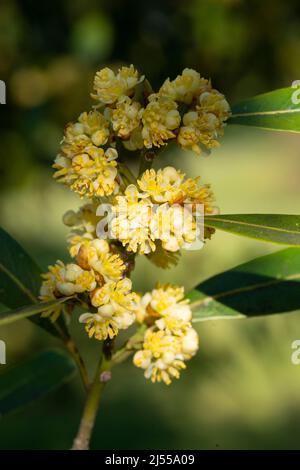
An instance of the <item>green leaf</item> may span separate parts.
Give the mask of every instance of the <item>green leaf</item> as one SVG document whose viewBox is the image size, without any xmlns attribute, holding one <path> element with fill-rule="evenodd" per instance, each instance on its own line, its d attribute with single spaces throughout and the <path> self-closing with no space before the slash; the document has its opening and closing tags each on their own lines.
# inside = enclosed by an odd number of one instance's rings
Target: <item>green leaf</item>
<svg viewBox="0 0 300 470">
<path fill-rule="evenodd" d="M 28 405 L 64 384 L 72 378 L 75 372 L 75 367 L 73 362 L 69 355 L 61 350 L 52 349 L 41 353 L 24 363 L 16 366 L 4 373 L 0 374 L 0 416 Z"/>
<path fill-rule="evenodd" d="M 0 302 L 9 308 L 14 309 L 37 303 L 41 281 L 41 272 L 39 268 L 23 248 L 4 230 L 0 227 Z M 58 322 L 54 325 L 46 318 L 36 317 L 29 319 L 55 336 L 59 336 L 58 327 L 67 335 L 67 330 L 63 318 L 59 318 Z"/>
<path fill-rule="evenodd" d="M 199 285 L 188 294 L 193 312 L 194 322 L 219 319 L 231 319 L 290 312 L 300 309 L 300 248 L 289 248 L 253 260 L 210 278 Z"/>
<path fill-rule="evenodd" d="M 260 214 L 233 214 L 229 215 L 205 216 L 204 221 L 204 225 L 210 227 L 243 236 L 269 242 L 288 245 L 300 245 L 300 215 Z"/>
<path fill-rule="evenodd" d="M 0 292 L 0 302 L 11 308 L 15 308 L 35 302 L 38 294 L 41 282 L 40 271 L 36 264 L 19 244 L 6 232 L 0 227 L 0 283 L 1 287 Z"/>
<path fill-rule="evenodd" d="M 58 299 L 51 301 L 46 302 L 42 302 L 28 306 L 29 307 L 23 307 L 13 310 L 8 311 L 0 314 L 0 326 L 6 325 L 22 319 L 27 318 L 32 316 L 43 312 L 49 309 L 59 305 L 67 301 L 70 297 L 63 297 L 65 298 Z"/>
<path fill-rule="evenodd" d="M 300 95 L 299 88 L 287 87 L 256 96 L 237 104 L 232 107 L 232 115 L 227 123 L 234 124 L 252 126 L 271 130 L 295 132 L 300 132 L 300 105 L 299 101 Z"/>
</svg>

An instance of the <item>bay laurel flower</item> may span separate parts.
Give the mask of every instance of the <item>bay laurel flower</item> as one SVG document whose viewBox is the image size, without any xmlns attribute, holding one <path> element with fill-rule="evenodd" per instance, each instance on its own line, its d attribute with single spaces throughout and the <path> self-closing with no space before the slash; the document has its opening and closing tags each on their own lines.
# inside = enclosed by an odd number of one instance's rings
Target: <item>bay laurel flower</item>
<svg viewBox="0 0 300 470">
<path fill-rule="evenodd" d="M 94 337 L 98 340 L 104 340 L 108 338 L 112 338 L 117 335 L 119 330 L 126 329 L 135 321 L 135 313 L 138 300 L 137 294 L 131 291 L 132 285 L 130 279 L 125 278 L 116 282 L 110 281 L 94 290 L 91 295 L 91 304 L 98 309 L 98 313 L 85 313 L 80 316 L 79 321 L 85 324 L 85 328 L 90 338 Z"/>
<path fill-rule="evenodd" d="M 88 145 L 102 146 L 106 144 L 110 135 L 109 126 L 109 121 L 100 112 L 93 110 L 88 113 L 84 112 L 78 117 L 78 122 L 69 124 L 66 128 L 62 148 L 63 152 L 68 155 L 76 153 L 83 150 Z"/>
<path fill-rule="evenodd" d="M 49 301 L 64 296 L 69 296 L 85 292 L 90 292 L 96 288 L 97 283 L 93 272 L 84 270 L 79 266 L 73 263 L 65 265 L 62 261 L 58 261 L 55 265 L 48 267 L 49 271 L 42 275 L 43 281 L 41 286 L 39 299 L 43 301 Z M 41 315 L 44 316 L 51 316 L 52 321 L 55 321 L 59 315 L 62 307 L 60 306 L 52 310 L 48 310 Z"/>
<path fill-rule="evenodd" d="M 113 217 L 111 223 L 111 236 L 121 241 L 128 251 L 134 252 L 138 252 L 142 254 L 146 254 L 155 250 L 154 238 L 151 232 L 152 210 L 152 203 L 144 194 L 140 193 L 135 185 L 129 185 L 126 189 L 123 195 L 116 196 L 113 208 Z"/>
<path fill-rule="evenodd" d="M 195 354 L 197 351 L 199 347 L 199 337 L 195 329 L 191 328 L 190 327 L 182 337 L 181 340 L 181 349 L 184 359 L 187 360 L 191 359 Z"/>
<path fill-rule="evenodd" d="M 182 71 L 182 75 L 178 75 L 172 82 L 169 78 L 165 80 L 159 91 L 160 95 L 168 97 L 176 101 L 182 102 L 188 105 L 191 104 L 192 100 L 196 97 L 209 86 L 209 81 L 201 77 L 199 73 L 192 69 L 186 68 Z"/>
<path fill-rule="evenodd" d="M 192 315 L 188 300 L 184 299 L 184 288 L 182 287 L 170 285 L 167 284 L 159 286 L 150 292 L 145 294 L 140 300 L 137 311 L 137 321 L 141 323 L 145 322 L 150 325 L 156 323 L 159 328 L 163 330 L 161 319 L 171 318 L 183 325 L 185 324 L 184 329 L 191 326 L 190 324 L 192 317 Z M 158 325 L 156 321 L 160 322 Z"/>
<path fill-rule="evenodd" d="M 201 153 L 201 147 L 211 149 L 219 145 L 218 138 L 223 135 L 225 122 L 230 115 L 230 107 L 224 96 L 216 90 L 212 88 L 211 82 L 201 77 L 199 73 L 191 69 L 184 69 L 184 71 L 172 81 L 168 78 L 161 87 L 158 94 L 180 103 L 184 103 L 188 108 L 182 118 L 182 124 L 176 134 L 178 143 L 182 148 L 191 150 L 199 154 Z"/>
<path fill-rule="evenodd" d="M 185 173 L 170 166 L 157 170 L 152 169 L 146 170 L 138 181 L 138 186 L 144 194 L 144 197 L 148 197 L 154 202 L 159 203 L 163 203 L 167 202 L 171 204 L 196 203 L 203 203 L 205 206 L 205 213 L 211 213 L 216 210 L 209 205 L 214 201 L 214 197 L 209 185 L 199 185 L 200 177 L 192 178 L 186 178 Z"/>
<path fill-rule="evenodd" d="M 137 70 L 131 64 L 130 67 L 123 67 L 119 69 L 117 73 L 115 73 L 109 68 L 104 68 L 96 73 L 94 81 L 94 92 L 91 96 L 103 104 L 111 104 L 115 102 L 125 95 L 126 96 L 131 96 L 133 91 L 137 84 L 144 80 L 144 76 L 140 76 Z"/>
<path fill-rule="evenodd" d="M 199 178 L 185 178 L 185 174 L 172 167 L 167 167 L 157 171 L 153 169 L 145 171 L 137 182 L 137 186 L 129 184 L 123 195 L 116 195 L 113 207 L 113 216 L 111 222 L 111 237 L 121 241 L 128 251 L 143 254 L 148 254 L 155 251 L 157 242 L 160 241 L 164 250 L 175 252 L 182 248 L 188 248 L 192 242 L 196 241 L 197 235 L 202 235 L 197 224 L 197 217 L 215 213 L 216 209 L 212 204 L 214 198 L 209 185 L 199 185 Z M 204 231 L 202 238 L 209 233 Z"/>
<path fill-rule="evenodd" d="M 186 368 L 185 361 L 190 360 L 197 352 L 199 346 L 198 333 L 191 327 L 181 336 L 172 335 L 164 330 L 154 331 L 150 327 L 146 332 L 144 336 L 143 348 L 135 353 L 133 360 L 134 365 L 145 370 L 144 375 L 146 379 L 150 379 L 153 383 L 162 381 L 169 386 L 174 378 L 180 378 L 180 372 Z"/>
<path fill-rule="evenodd" d="M 119 255 L 111 252 L 109 243 L 105 240 L 95 239 L 91 241 L 86 240 L 79 248 L 76 260 L 79 266 L 85 269 L 93 269 L 99 285 L 109 281 L 116 281 L 121 279 L 126 268 L 123 261 Z"/>
<path fill-rule="evenodd" d="M 181 370 L 186 368 L 185 361 L 191 359 L 197 351 L 198 347 L 198 337 L 197 333 L 191 326 L 192 313 L 187 300 L 184 299 L 184 288 L 170 285 L 163 285 L 158 287 L 151 292 L 145 294 L 140 300 L 136 313 L 138 322 L 147 324 L 148 328 L 145 333 L 142 348 L 135 353 L 133 360 L 134 365 L 145 370 L 144 374 L 146 378 L 150 378 L 152 382 L 161 381 L 169 385 L 173 378 L 179 378 Z"/>
<path fill-rule="evenodd" d="M 219 120 L 219 124 L 221 124 L 229 117 L 230 113 L 230 108 L 228 103 L 223 94 L 214 89 L 213 89 L 202 92 L 198 99 L 198 106 L 195 108 L 200 112 L 211 113 L 215 115 Z"/>
<path fill-rule="evenodd" d="M 74 230 L 90 233 L 96 235 L 96 228 L 98 221 L 99 223 L 99 218 L 96 214 L 98 203 L 94 202 L 84 204 L 84 205 L 77 210 L 79 211 L 70 210 L 65 213 L 63 217 L 63 222 L 66 226 L 70 227 Z"/>
<path fill-rule="evenodd" d="M 109 148 L 105 150 L 92 145 L 84 148 L 83 152 L 74 155 L 66 154 L 61 154 L 57 156 L 53 166 L 56 170 L 54 176 L 58 181 L 67 185 L 81 196 L 94 197 L 101 197 L 110 195 L 117 192 L 119 187 L 117 180 L 117 164 L 116 159 L 118 155 L 114 148 Z"/>
<path fill-rule="evenodd" d="M 132 101 L 127 95 L 124 98 L 116 103 L 116 108 L 111 111 L 111 120 L 113 128 L 116 134 L 122 139 L 128 139 L 133 131 L 140 126 L 143 111 L 140 104 L 136 101 Z"/>
<path fill-rule="evenodd" d="M 210 149 L 219 146 L 218 138 L 223 135 L 225 123 L 230 114 L 230 108 L 224 96 L 216 90 L 208 90 L 210 91 L 205 91 L 200 95 L 195 109 L 188 112 L 182 117 L 183 125 L 180 129 L 177 137 L 177 141 L 180 146 L 186 149 L 189 149 L 199 154 L 201 153 L 201 146 Z"/>
<path fill-rule="evenodd" d="M 196 220 L 191 209 L 178 204 L 168 205 L 170 204 L 163 204 L 158 207 L 153 216 L 151 227 L 155 238 L 160 240 L 162 244 L 162 248 L 170 252 L 176 252 L 181 248 L 188 248 L 190 244 L 196 241 L 197 233 L 197 227 Z"/>
<path fill-rule="evenodd" d="M 145 197 L 149 198 L 152 202 L 159 204 L 152 216 L 151 228 L 154 239 L 159 239 L 162 243 L 162 248 L 171 252 L 175 252 L 182 248 L 186 248 L 197 239 L 197 223 L 196 216 L 214 214 L 218 210 L 212 205 L 214 197 L 209 185 L 199 185 L 199 178 L 185 178 L 185 174 L 172 167 L 166 167 L 157 171 L 153 169 L 145 171 L 138 182 L 138 186 L 143 192 Z M 203 236 L 211 235 L 211 232 L 204 231 Z"/>
<path fill-rule="evenodd" d="M 168 202 L 172 203 L 182 195 L 181 186 L 185 175 L 179 170 L 177 170 L 173 167 L 169 166 L 155 171 L 154 169 L 146 170 L 138 181 L 139 188 L 144 192 L 155 202 L 160 203 Z"/>
<path fill-rule="evenodd" d="M 157 94 L 153 94 L 148 97 L 149 102 L 143 112 L 142 120 L 143 124 L 142 135 L 145 147 L 150 148 L 154 146 L 159 147 L 166 144 L 168 140 L 175 137 L 174 130 L 179 127 L 181 119 L 177 107 L 178 107 L 175 101 L 169 98 Z"/>
<path fill-rule="evenodd" d="M 97 225 L 100 220 L 100 217 L 96 215 L 98 204 L 97 202 L 92 202 L 82 206 L 78 211 L 69 210 L 64 214 L 63 219 L 63 223 L 67 226 L 73 228 L 67 238 L 67 241 L 69 245 L 69 250 L 71 257 L 76 257 L 80 248 L 82 244 L 86 242 L 91 241 L 96 238 L 96 231 Z"/>
<path fill-rule="evenodd" d="M 198 154 L 201 154 L 201 144 L 209 150 L 220 145 L 217 138 L 220 133 L 220 124 L 218 119 L 213 113 L 198 113 L 194 111 L 186 113 L 183 117 L 183 125 L 180 129 L 178 134 L 177 141 L 184 149 L 191 150 Z"/>
<path fill-rule="evenodd" d="M 144 335 L 143 349 L 136 352 L 133 361 L 134 365 L 145 370 L 144 374 L 145 378 L 150 379 L 153 383 L 162 381 L 169 386 L 173 378 L 180 378 L 180 371 L 186 367 L 181 352 L 181 343 L 180 338 L 166 333 L 163 331 L 158 331 L 154 332 L 149 328 Z"/>
</svg>

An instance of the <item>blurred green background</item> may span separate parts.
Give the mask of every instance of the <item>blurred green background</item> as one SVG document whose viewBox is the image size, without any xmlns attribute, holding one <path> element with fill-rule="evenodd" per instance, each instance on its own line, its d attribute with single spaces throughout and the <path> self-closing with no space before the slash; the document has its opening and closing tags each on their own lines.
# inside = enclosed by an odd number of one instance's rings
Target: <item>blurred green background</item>
<svg viewBox="0 0 300 470">
<path fill-rule="evenodd" d="M 58 258 L 68 260 L 64 238 L 67 231 L 60 221 L 65 210 L 80 206 L 80 199 L 52 180 L 51 163 L 58 149 L 64 126 L 93 104 L 89 96 L 95 71 L 104 66 L 134 63 L 157 88 L 167 76 L 174 77 L 185 67 L 196 68 L 203 76 L 211 78 L 215 87 L 225 94 L 230 103 L 254 94 L 289 85 L 300 76 L 300 5 L 298 1 L 260 0 L 191 0 L 139 1 L 53 0 L 49 2 L 2 0 L 0 6 L 0 78 L 7 83 L 7 104 L 0 107 L 1 130 L 0 195 L 0 222 L 33 256 L 44 269 Z M 146 383 L 141 371 L 129 364 L 117 367 L 105 394 L 92 443 L 93 449 L 243 449 L 300 448 L 300 368 L 291 364 L 291 341 L 300 338 L 299 313 L 284 316 L 235 322 L 218 321 L 199 325 L 200 349 L 196 358 L 190 362 L 181 379 L 170 387 Z M 173 164 L 184 169 L 191 176 L 199 174 L 212 185 L 222 213 L 256 212 L 299 213 L 300 199 L 300 137 L 293 134 L 270 133 L 228 126 L 220 148 L 208 159 L 174 150 L 163 153 L 156 165 Z M 69 448 L 77 428 L 82 409 L 83 391 L 76 380 L 28 409 L 0 419 L 0 449 L 56 449 Z M 133 277 L 137 290 L 151 289 L 157 280 L 177 282 L 189 288 L 201 280 L 244 261 L 280 248 L 275 246 L 219 233 L 199 252 L 185 252 L 175 270 L 157 270 L 146 260 L 140 259 Z M 55 341 L 25 320 L 0 330 L 0 337 L 7 342 L 7 366 L 0 366 L 1 372 Z M 93 369 L 101 344 L 88 339 L 74 317 L 72 330 Z"/>
</svg>

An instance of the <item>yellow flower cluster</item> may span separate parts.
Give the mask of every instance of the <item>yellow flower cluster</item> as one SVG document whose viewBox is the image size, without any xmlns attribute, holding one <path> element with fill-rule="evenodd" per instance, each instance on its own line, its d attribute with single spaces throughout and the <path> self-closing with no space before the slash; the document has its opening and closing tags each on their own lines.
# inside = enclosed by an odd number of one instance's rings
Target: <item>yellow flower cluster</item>
<svg viewBox="0 0 300 470">
<path fill-rule="evenodd" d="M 44 280 L 40 293 L 40 299 L 44 301 L 75 294 L 88 293 L 91 306 L 95 309 L 95 313 L 85 313 L 80 316 L 80 322 L 85 323 L 89 337 L 95 336 L 98 340 L 114 337 L 120 329 L 127 329 L 135 321 L 135 311 L 138 299 L 138 295 L 131 291 L 132 285 L 130 280 L 124 276 L 125 264 L 119 255 L 112 252 L 107 241 L 96 239 L 90 240 L 86 238 L 73 253 L 76 258 L 76 264 L 70 264 L 66 266 L 61 262 L 49 267 L 49 272 L 43 275 Z M 46 315 L 52 315 L 52 321 L 56 320 L 61 311 L 62 307 L 55 307 L 55 311 L 48 311 Z"/>
<path fill-rule="evenodd" d="M 195 354 L 198 348 L 198 337 L 191 325 L 192 314 L 183 288 L 169 285 L 160 286 L 141 297 L 133 292 L 129 273 L 133 265 L 135 254 L 146 254 L 156 265 L 165 266 L 176 263 L 181 248 L 191 248 L 192 244 L 210 237 L 213 229 L 203 228 L 202 219 L 200 227 L 198 217 L 214 214 L 217 209 L 213 206 L 214 197 L 209 185 L 201 185 L 198 178 L 187 178 L 183 172 L 170 166 L 158 170 L 147 169 L 136 178 L 125 165 L 122 150 L 123 146 L 130 151 L 140 150 L 143 157 L 142 168 L 156 152 L 150 152 L 175 141 L 181 148 L 191 150 L 199 154 L 201 150 L 216 147 L 230 113 L 230 108 L 224 96 L 211 86 L 211 82 L 192 69 L 186 69 L 173 80 L 167 79 L 156 93 L 148 82 L 132 65 L 122 67 L 116 72 L 107 67 L 97 72 L 94 79 L 92 98 L 97 102 L 91 111 L 81 113 L 76 123 L 67 124 L 59 153 L 54 161 L 55 179 L 83 197 L 89 197 L 89 202 L 76 211 L 68 211 L 63 218 L 64 224 L 72 229 L 68 237 L 69 253 L 74 262 L 67 264 L 59 261 L 44 274 L 40 294 L 41 301 L 48 301 L 71 295 L 73 305 L 78 304 L 85 309 L 79 320 L 84 325 L 89 337 L 104 340 L 114 338 L 120 330 L 126 329 L 135 321 L 146 326 L 142 347 L 134 354 L 134 364 L 145 370 L 145 377 L 168 384 L 186 367 L 185 362 Z M 64 309 L 59 303 L 42 314 L 55 322 Z M 111 203 L 112 219 L 97 214 L 97 207 L 104 202 Z M 100 235 L 99 222 L 108 230 L 110 242 Z"/>
<path fill-rule="evenodd" d="M 82 113 L 75 124 L 69 124 L 66 129 L 60 152 L 56 158 L 53 166 L 56 170 L 54 176 L 58 181 L 67 185 L 81 196 L 94 197 L 109 196 L 118 192 L 120 183 L 120 176 L 117 171 L 117 153 L 116 144 L 119 139 L 128 150 L 135 150 L 144 148 L 161 147 L 171 140 L 176 141 L 182 148 L 201 153 L 201 146 L 210 149 L 218 145 L 218 137 L 222 135 L 225 123 L 230 114 L 229 106 L 224 96 L 212 87 L 210 81 L 200 77 L 199 73 L 191 69 L 186 69 L 174 80 L 167 79 L 157 93 L 150 93 L 144 84 L 144 76 L 140 76 L 132 65 L 128 67 L 122 67 L 116 74 L 110 68 L 105 68 L 96 73 L 94 81 L 94 92 L 91 96 L 99 103 L 96 107 L 101 109 Z"/>
<path fill-rule="evenodd" d="M 116 149 L 112 147 L 102 148 L 107 143 L 109 136 L 109 123 L 103 115 L 97 111 L 92 111 L 89 113 L 82 113 L 79 118 L 77 123 L 68 125 L 66 129 L 64 138 L 62 144 L 61 151 L 56 158 L 53 167 L 57 170 L 54 175 L 58 181 L 67 185 L 81 196 L 93 197 L 96 196 L 106 196 L 118 191 L 117 168 L 117 164 L 116 160 L 118 156 Z"/>
<path fill-rule="evenodd" d="M 75 294 L 92 291 L 96 286 L 96 280 L 93 272 L 84 270 L 76 264 L 69 264 L 65 265 L 62 261 L 58 261 L 55 265 L 49 267 L 49 271 L 45 274 L 42 275 L 43 281 L 40 291 L 40 300 L 44 301 L 48 301 L 65 296 L 71 296 Z M 62 310 L 62 306 L 60 305 L 43 312 L 42 316 L 51 316 L 52 322 L 56 321 Z"/>
<path fill-rule="evenodd" d="M 116 195 L 114 203 L 111 235 L 120 241 L 127 250 L 135 253 L 148 254 L 156 250 L 157 241 L 161 242 L 163 249 L 174 252 L 195 242 L 197 225 L 195 215 L 195 207 L 200 207 L 204 215 L 215 213 L 216 208 L 212 206 L 213 195 L 208 185 L 198 186 L 199 178 L 185 178 L 185 174 L 172 167 L 166 167 L 157 171 L 153 169 L 145 171 L 137 182 L 137 186 L 129 184 L 123 195 Z"/>
<path fill-rule="evenodd" d="M 142 128 L 142 136 L 144 145 L 146 148 L 150 148 L 154 146 L 159 147 L 165 144 L 170 139 L 175 138 L 174 130 L 178 128 L 181 120 L 179 112 L 177 109 L 178 106 L 176 102 L 166 97 L 161 96 L 158 94 L 153 94 L 148 97 L 149 104 L 145 107 L 142 118 L 143 127 Z"/>
<path fill-rule="evenodd" d="M 219 146 L 218 137 L 223 135 L 224 126 L 226 121 L 230 115 L 230 107 L 223 94 L 212 88 L 211 82 L 201 77 L 199 73 L 191 69 L 186 69 L 174 80 L 167 79 L 159 90 L 159 94 L 189 107 L 182 117 L 182 125 L 177 134 L 177 142 L 182 148 L 189 149 L 199 154 L 201 153 L 201 145 L 209 149 Z"/>
<path fill-rule="evenodd" d="M 91 95 L 102 104 L 112 104 L 114 103 L 124 96 L 130 96 L 132 95 L 137 84 L 144 80 L 144 76 L 140 77 L 138 73 L 134 68 L 132 64 L 130 67 L 122 67 L 117 74 L 107 67 L 97 72 L 94 81 L 94 87 L 95 93 Z"/>
<path fill-rule="evenodd" d="M 152 382 L 161 381 L 169 385 L 173 378 L 180 378 L 180 371 L 186 367 L 185 361 L 191 359 L 198 349 L 198 335 L 191 325 L 192 313 L 187 301 L 188 300 L 184 300 L 184 288 L 175 286 L 165 285 L 155 289 L 150 293 L 145 294 L 141 299 L 137 311 L 137 320 L 141 323 L 146 323 L 148 327 L 145 333 L 142 348 L 136 352 L 133 359 L 134 365 L 145 370 L 144 374 L 146 378 L 150 378 Z"/>
<path fill-rule="evenodd" d="M 93 241 L 96 237 L 96 231 L 97 225 L 100 219 L 101 218 L 96 215 L 98 204 L 95 202 L 83 205 L 77 212 L 70 210 L 65 213 L 63 217 L 63 221 L 65 225 L 72 228 L 70 235 L 66 238 L 69 244 L 69 251 L 71 256 L 74 257 L 76 256 L 79 250 L 81 245 L 87 241 Z"/>
<path fill-rule="evenodd" d="M 98 313 L 85 313 L 80 316 L 79 321 L 86 324 L 85 328 L 90 338 L 94 336 L 97 340 L 104 340 L 108 338 L 111 339 L 118 334 L 119 329 L 126 329 L 135 321 L 135 310 L 138 298 L 137 294 L 131 292 L 132 284 L 130 279 L 125 278 L 116 282 L 110 281 L 103 285 L 103 287 L 96 289 L 91 297 L 91 304 L 98 309 Z"/>
</svg>

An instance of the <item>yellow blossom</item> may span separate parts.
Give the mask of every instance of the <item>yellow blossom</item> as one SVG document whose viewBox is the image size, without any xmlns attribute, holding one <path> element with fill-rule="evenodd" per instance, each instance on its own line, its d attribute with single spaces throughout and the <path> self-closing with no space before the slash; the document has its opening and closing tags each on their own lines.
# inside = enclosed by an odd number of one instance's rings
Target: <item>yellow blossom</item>
<svg viewBox="0 0 300 470">
<path fill-rule="evenodd" d="M 183 116 L 183 125 L 180 129 L 177 138 L 178 143 L 185 149 L 191 150 L 199 154 L 201 153 L 201 145 L 209 149 L 219 146 L 219 143 L 217 139 L 218 135 L 219 122 L 217 117 L 211 113 L 202 113 L 200 114 L 195 111 L 190 111 Z"/>
<path fill-rule="evenodd" d="M 136 366 L 145 369 L 145 378 L 151 378 L 152 382 L 163 380 L 168 386 L 171 382 L 172 378 L 179 378 L 180 370 L 186 367 L 184 361 L 191 359 L 198 349 L 198 337 L 197 333 L 191 326 L 192 313 L 188 304 L 188 300 L 184 299 L 184 288 L 170 285 L 161 285 L 152 291 L 147 293 L 141 297 L 136 311 L 137 321 L 148 325 L 144 338 L 142 348 L 134 356 L 133 361 Z"/>
<path fill-rule="evenodd" d="M 96 288 L 96 283 L 93 271 L 85 271 L 79 266 L 73 263 L 65 265 L 62 261 L 58 261 L 54 266 L 49 266 L 49 271 L 42 275 L 43 279 L 42 285 L 40 291 L 40 300 L 47 301 L 64 296 L 70 296 L 77 293 L 89 292 Z M 43 313 L 42 316 L 52 316 L 52 321 L 56 320 L 61 311 L 62 307 L 60 306 L 51 311 L 51 309 Z"/>
<path fill-rule="evenodd" d="M 214 89 L 205 91 L 199 95 L 198 104 L 196 108 L 199 112 L 203 112 L 210 113 L 214 114 L 219 120 L 220 124 L 227 119 L 230 115 L 230 107 L 223 94 Z"/>
<path fill-rule="evenodd" d="M 182 248 L 187 248 L 192 242 L 196 241 L 197 231 L 196 233 L 197 226 L 195 218 L 192 212 L 186 207 L 178 204 L 169 206 L 168 204 L 159 207 L 155 213 L 152 223 L 152 230 L 156 237 L 161 241 L 163 249 L 171 252 L 175 252 Z"/>
<path fill-rule="evenodd" d="M 80 247 L 77 256 L 77 263 L 83 268 L 88 269 L 92 269 L 101 276 L 97 279 L 99 284 L 100 279 L 105 282 L 112 281 L 116 281 L 122 278 L 125 268 L 124 262 L 118 254 L 111 253 L 109 243 L 105 240 L 95 239 L 91 241 L 85 241 Z"/>
<path fill-rule="evenodd" d="M 145 196 L 150 197 L 153 202 L 162 203 L 179 204 L 195 202 L 203 203 L 205 202 L 207 209 L 205 209 L 205 213 L 211 213 L 208 203 L 211 203 L 214 199 L 211 191 L 209 185 L 199 186 L 199 177 L 193 178 L 185 178 L 185 174 L 179 170 L 177 170 L 173 167 L 168 166 L 155 172 L 155 169 L 146 170 L 138 181 L 139 188 L 143 191 Z"/>
<path fill-rule="evenodd" d="M 67 226 L 72 228 L 71 233 L 68 235 L 67 240 L 69 244 L 69 252 L 72 257 L 76 257 L 81 246 L 81 245 L 89 242 L 96 238 L 96 231 L 97 225 L 100 220 L 100 217 L 96 215 L 98 204 L 97 202 L 93 202 L 88 204 L 83 205 L 77 212 L 70 210 L 65 213 L 63 217 L 63 223 Z"/>
<path fill-rule="evenodd" d="M 147 170 L 144 172 L 141 178 L 138 182 L 139 188 L 147 194 L 155 202 L 161 203 L 168 202 L 172 203 L 174 200 L 178 199 L 178 196 L 181 195 L 181 185 L 185 175 L 181 171 L 169 166 L 164 168 L 157 171 L 153 169 Z"/>
<path fill-rule="evenodd" d="M 154 332 L 150 329 L 148 329 L 145 334 L 144 338 L 143 349 L 136 352 L 133 361 L 136 366 L 144 369 L 145 370 L 144 374 L 146 378 L 150 378 L 153 383 L 162 381 L 169 386 L 173 378 L 180 378 L 180 371 L 186 367 L 181 352 L 181 342 L 179 338 L 161 331 Z"/>
<path fill-rule="evenodd" d="M 185 360 L 188 360 L 192 358 L 196 353 L 199 347 L 199 337 L 195 329 L 191 328 L 189 328 L 182 337 L 181 340 L 181 350 Z"/>
<path fill-rule="evenodd" d="M 138 296 L 133 292 L 131 292 L 132 284 L 129 278 L 125 278 L 117 282 L 109 281 L 101 287 L 95 289 L 91 295 L 91 302 L 93 306 L 98 308 L 98 313 L 88 313 L 82 314 L 79 319 L 80 323 L 85 323 L 85 327 L 89 337 L 94 337 L 99 340 L 103 340 L 108 338 L 112 338 L 117 335 L 120 329 L 126 329 L 135 321 L 135 313 Z"/>
<path fill-rule="evenodd" d="M 201 78 L 199 73 L 192 69 L 185 68 L 182 73 L 182 75 L 178 75 L 177 78 L 172 81 L 168 78 L 164 83 L 160 89 L 159 94 L 170 98 L 173 100 L 182 102 L 186 104 L 190 104 L 194 98 L 198 96 L 201 91 L 205 90 L 210 87 L 208 80 Z"/>
<path fill-rule="evenodd" d="M 149 96 L 149 102 L 144 111 L 142 119 L 143 124 L 142 135 L 145 147 L 150 148 L 153 146 L 159 147 L 166 144 L 166 141 L 175 137 L 174 130 L 179 127 L 181 118 L 177 108 L 176 102 L 169 98 L 154 94 Z"/>
<path fill-rule="evenodd" d="M 65 154 L 68 155 L 72 154 L 84 149 L 88 145 L 102 146 L 107 143 L 109 135 L 109 122 L 99 111 L 90 111 L 89 113 L 85 112 L 79 116 L 78 122 L 69 124 L 66 129 L 63 142 L 62 149 Z"/>
<path fill-rule="evenodd" d="M 152 319 L 153 321 L 162 318 L 170 318 L 174 320 L 178 320 L 188 325 L 191 320 L 191 310 L 188 304 L 188 301 L 184 299 L 184 289 L 185 288 L 171 285 L 162 285 L 153 290 L 149 293 L 146 293 L 140 300 L 137 311 L 137 318 L 139 322 L 149 321 Z"/>
<path fill-rule="evenodd" d="M 116 75 L 110 68 L 104 68 L 96 73 L 94 81 L 94 89 L 95 93 L 91 96 L 101 103 L 107 104 L 111 104 L 115 102 L 124 95 L 131 96 L 134 87 L 144 79 L 144 75 L 140 77 L 136 69 L 132 65 L 129 67 L 121 67 Z"/>
<path fill-rule="evenodd" d="M 145 254 L 155 250 L 155 245 L 153 236 L 151 232 L 152 204 L 150 200 L 146 198 L 143 194 L 139 193 L 135 185 L 129 185 L 126 189 L 123 196 L 116 196 L 116 203 L 113 208 L 114 216 L 111 222 L 111 236 L 121 241 L 128 251 L 137 252 Z"/>
<path fill-rule="evenodd" d="M 96 214 L 98 204 L 99 203 L 95 202 L 85 204 L 76 211 L 70 210 L 65 213 L 63 217 L 63 222 L 66 226 L 70 227 L 74 230 L 85 233 L 89 233 L 96 236 L 96 228 L 98 221 L 99 223 L 99 218 Z"/>
<path fill-rule="evenodd" d="M 216 209 L 212 204 L 214 198 L 209 185 L 199 185 L 199 178 L 185 178 L 185 174 L 172 167 L 168 167 L 156 171 L 153 169 L 145 171 L 138 182 L 138 186 L 143 192 L 143 196 L 148 198 L 154 203 L 159 203 L 158 208 L 157 204 L 152 211 L 152 215 L 150 226 L 153 239 L 162 241 L 162 248 L 168 251 L 175 252 L 182 247 L 186 248 L 197 239 L 197 223 L 196 216 L 211 214 L 215 213 Z"/>
<path fill-rule="evenodd" d="M 58 181 L 67 185 L 81 196 L 93 197 L 96 196 L 107 196 L 117 192 L 119 186 L 116 179 L 117 175 L 117 164 L 115 160 L 118 156 L 116 150 L 112 148 L 106 150 L 93 146 L 87 146 L 82 153 L 77 154 L 72 157 L 62 155 L 58 155 L 53 166 L 57 170 L 54 176 Z"/>
<path fill-rule="evenodd" d="M 178 143 L 184 148 L 192 150 L 200 155 L 201 152 L 201 145 L 209 149 L 219 146 L 218 137 L 223 135 L 223 131 L 226 119 L 230 116 L 230 108 L 224 96 L 216 90 L 209 90 L 203 91 L 198 98 L 198 103 L 193 111 L 192 109 L 183 116 L 183 125 L 180 129 L 177 138 Z"/>
<path fill-rule="evenodd" d="M 116 104 L 116 108 L 112 110 L 111 115 L 111 119 L 113 128 L 117 135 L 123 139 L 128 139 L 131 133 L 139 126 L 141 121 L 142 111 L 140 103 L 133 101 L 127 96 L 120 101 Z"/>
</svg>

